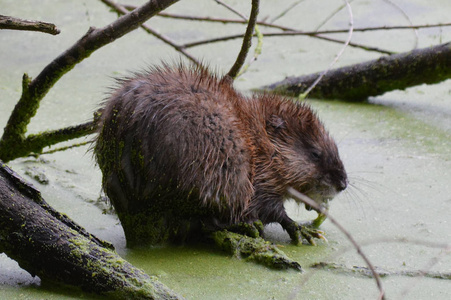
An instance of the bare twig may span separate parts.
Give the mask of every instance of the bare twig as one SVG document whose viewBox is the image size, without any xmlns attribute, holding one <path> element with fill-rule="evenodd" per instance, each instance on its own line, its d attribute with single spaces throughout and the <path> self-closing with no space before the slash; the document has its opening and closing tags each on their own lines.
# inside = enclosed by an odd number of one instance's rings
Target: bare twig
<svg viewBox="0 0 451 300">
<path fill-rule="evenodd" d="M 288 190 L 288 193 L 297 200 L 304 203 L 309 205 L 319 212 L 327 216 L 328 219 L 342 232 L 343 232 L 348 239 L 357 251 L 358 254 L 360 255 L 367 265 L 374 277 L 379 291 L 379 299 L 385 299 L 384 295 L 385 293 L 382 283 L 379 276 L 374 267 L 362 250 L 358 243 L 357 243 L 349 232 L 334 218 L 328 214 L 327 210 L 316 203 L 316 202 L 293 188 L 290 187 Z"/>
<path fill-rule="evenodd" d="M 277 20 L 283 17 L 284 16 L 291 10 L 305 0 L 298 0 L 300 1 L 295 2 L 289 6 L 289 7 L 284 10 L 278 15 L 271 20 L 271 23 L 273 23 Z"/>
<path fill-rule="evenodd" d="M 78 143 L 63 147 L 61 147 L 47 151 L 41 153 L 41 155 L 48 154 L 52 154 L 58 152 L 65 151 L 69 149 L 75 148 L 83 146 L 90 144 L 91 144 L 91 141 L 86 141 L 84 142 Z"/>
<path fill-rule="evenodd" d="M 141 24 L 141 28 L 142 28 L 147 32 L 151 34 L 165 43 L 169 45 L 179 52 L 194 63 L 195 64 L 200 66 L 200 62 L 186 51 L 183 46 L 181 46 L 177 44 L 166 36 L 163 35 L 159 33 L 154 29 L 144 24 Z M 127 7 L 109 0 L 101 0 L 103 3 L 112 8 L 117 12 L 123 15 L 127 13 L 131 7 L 129 6 Z"/>
<path fill-rule="evenodd" d="M 437 23 L 439 24 L 434 24 L 414 25 L 410 25 L 388 26 L 366 27 L 358 28 L 354 28 L 354 32 L 378 31 L 381 30 L 401 30 L 420 29 L 431 28 L 442 27 L 446 27 L 451 26 L 451 23 Z M 343 33 L 348 31 L 345 29 L 338 29 L 336 30 L 329 30 L 317 31 L 316 33 L 320 34 L 324 34 Z"/>
<path fill-rule="evenodd" d="M 25 20 L 7 16 L 0 15 L 0 29 L 20 30 L 27 31 L 36 31 L 56 35 L 60 33 L 60 30 L 53 24 L 39 21 L 35 21 Z"/>
<path fill-rule="evenodd" d="M 349 29 L 345 29 L 306 31 L 300 31 L 289 27 L 273 24 L 266 22 L 258 21 L 256 25 L 282 30 L 282 33 L 263 33 L 261 34 L 268 37 L 279 36 L 290 36 L 305 35 L 331 42 L 343 44 L 345 41 L 324 36 L 323 34 L 334 34 L 345 33 L 349 31 Z M 451 26 L 451 23 L 440 23 L 436 24 L 417 25 L 403 26 L 388 26 L 370 27 L 354 28 L 352 32 L 360 32 L 386 30 L 406 30 L 426 28 L 430 28 Z M 226 23 L 244 24 L 248 21 L 233 19 L 216 18 L 206 17 L 202 17 L 182 15 L 164 13 L 160 13 L 158 16 L 169 18 L 181 19 L 185 20 Z M 182 49 L 194 47 L 212 43 L 226 41 L 241 38 L 245 35 L 240 34 L 236 35 L 233 35 L 194 42 L 185 44 L 180 46 Z M 376 52 L 390 55 L 395 53 L 395 52 L 351 42 L 350 42 L 348 46 L 362 49 L 366 51 Z M 135 7 L 131 5 L 123 5 L 129 10 Z"/>
<path fill-rule="evenodd" d="M 247 20 L 246 16 L 245 16 L 238 11 L 234 9 L 234 8 L 220 0 L 214 0 L 216 3 L 222 6 L 223 6 L 235 14 L 239 16 L 244 20 Z"/>
<path fill-rule="evenodd" d="M 182 15 L 177 14 L 165 13 L 163 12 L 158 14 L 159 17 L 178 19 L 182 20 L 191 21 L 208 22 L 228 24 L 248 24 L 247 19 L 244 20 L 240 19 L 231 19 L 207 17 L 202 17 Z M 257 21 L 256 25 L 260 25 L 265 27 L 279 29 L 285 31 L 292 31 L 293 29 L 279 25 L 269 23 L 261 21 Z"/>
<path fill-rule="evenodd" d="M 317 33 L 322 26 L 323 26 L 330 20 L 339 12 L 344 8 L 347 6 L 345 2 L 344 4 L 343 4 L 337 8 L 330 14 L 319 24 L 317 26 L 315 30 Z M 349 3 L 350 3 L 354 0 L 350 0 Z M 345 32 L 344 30 L 343 32 Z"/>
<path fill-rule="evenodd" d="M 264 37 L 285 36 L 290 36 L 305 35 L 324 40 L 336 43 L 343 44 L 345 43 L 345 41 L 328 37 L 323 36 L 313 32 L 291 31 L 292 32 L 268 33 L 262 33 Z M 236 34 L 238 35 L 233 35 L 222 37 L 193 42 L 182 45 L 183 48 L 189 48 L 203 45 L 217 42 L 221 42 L 236 39 L 243 38 L 244 34 Z M 350 42 L 348 46 L 362 49 L 366 51 L 371 51 L 380 53 L 385 54 L 394 54 L 394 52 L 377 48 L 375 47 L 371 47 Z"/>
<path fill-rule="evenodd" d="M 349 44 L 351 40 L 353 31 L 353 15 L 351 7 L 348 0 L 344 0 L 346 6 L 348 11 L 349 17 L 349 23 L 350 27 L 348 33 L 348 37 L 346 41 L 341 49 L 334 59 L 330 64 L 327 69 L 324 70 L 313 83 L 309 87 L 304 93 L 299 96 L 302 98 L 306 98 L 307 96 L 310 92 L 328 72 L 338 60 L 344 52 L 344 51 Z"/>
<path fill-rule="evenodd" d="M 383 30 L 402 30 L 421 29 L 441 27 L 447 27 L 451 26 L 451 23 L 438 23 L 436 24 L 410 25 L 388 26 L 367 27 L 355 28 L 352 30 L 355 32 L 378 31 Z M 213 22 L 222 23 L 227 24 L 225 23 L 247 24 L 247 20 L 230 19 L 192 16 L 173 14 L 161 12 L 157 16 L 168 18 L 180 19 L 190 21 Z M 295 32 L 300 35 L 307 35 L 330 34 L 346 33 L 350 30 L 348 29 L 318 30 L 319 31 L 300 31 L 293 28 L 288 27 L 270 23 L 266 22 L 259 21 L 255 24 L 265 27 L 279 29 L 283 31 L 288 31 Z M 137 7 L 129 5 L 122 5 L 130 10 Z"/>
<path fill-rule="evenodd" d="M 252 5 L 251 12 L 242 45 L 240 52 L 234 64 L 227 74 L 231 78 L 235 78 L 238 74 L 240 70 L 243 65 L 250 47 L 251 47 L 252 38 L 257 17 L 259 9 L 259 0 L 252 0 Z"/>
<path fill-rule="evenodd" d="M 382 0 L 396 9 L 401 12 L 401 13 L 406 19 L 410 25 L 411 26 L 413 25 L 410 18 L 404 10 L 398 5 L 392 1 L 390 0 Z M 414 47 L 412 48 L 416 49 L 418 46 L 418 31 L 415 29 L 413 29 L 415 38 Z"/>
</svg>

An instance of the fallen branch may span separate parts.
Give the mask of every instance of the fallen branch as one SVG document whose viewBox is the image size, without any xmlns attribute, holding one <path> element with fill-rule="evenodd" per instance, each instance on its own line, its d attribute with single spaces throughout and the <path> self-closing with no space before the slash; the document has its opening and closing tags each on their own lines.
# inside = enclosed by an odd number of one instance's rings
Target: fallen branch
<svg viewBox="0 0 451 300">
<path fill-rule="evenodd" d="M 71 47 L 68 49 L 43 69 L 41 73 L 33 80 L 24 75 L 22 87 L 23 88 L 22 95 L 11 114 L 0 141 L 0 158 L 4 161 L 8 161 L 18 157 L 17 150 L 23 148 L 26 150 L 24 142 L 27 127 L 31 119 L 36 113 L 42 99 L 54 84 L 77 64 L 89 56 L 95 51 L 119 38 L 138 27 L 144 22 L 165 8 L 179 0 L 152 0 L 101 29 L 90 28 L 86 34 Z"/>
<path fill-rule="evenodd" d="M 416 85 L 437 83 L 451 78 L 451 43 L 447 43 L 436 46 L 384 57 L 374 60 L 329 71 L 309 94 L 311 98 L 328 99 L 339 99 L 351 101 L 362 101 L 372 96 L 377 96 L 393 90 L 402 90 Z M 320 73 L 296 77 L 289 77 L 282 81 L 262 87 L 261 90 L 270 91 L 280 94 L 292 96 L 298 96 L 304 93 L 309 86 L 317 79 Z"/>
<path fill-rule="evenodd" d="M 87 291 L 105 295 L 110 298 L 121 299 L 131 298 L 136 299 L 180 299 L 177 295 L 159 282 L 133 266 L 115 253 L 111 244 L 102 241 L 89 233 L 66 216 L 59 213 L 49 206 L 34 187 L 26 182 L 0 161 L 0 251 L 17 261 L 20 266 L 34 276 L 38 276 L 43 280 L 52 281 L 79 287 Z"/>
<path fill-rule="evenodd" d="M 34 31 L 46 33 L 56 35 L 60 33 L 60 30 L 53 24 L 39 21 L 35 21 L 25 20 L 7 16 L 0 15 L 0 29 L 18 30 L 25 31 Z"/>
</svg>

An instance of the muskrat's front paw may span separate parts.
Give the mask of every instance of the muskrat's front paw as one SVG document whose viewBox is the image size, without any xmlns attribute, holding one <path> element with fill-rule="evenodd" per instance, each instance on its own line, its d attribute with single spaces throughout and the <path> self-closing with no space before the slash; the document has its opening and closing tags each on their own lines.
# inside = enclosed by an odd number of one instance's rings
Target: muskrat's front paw
<svg viewBox="0 0 451 300">
<path fill-rule="evenodd" d="M 319 230 L 309 226 L 305 226 L 302 224 L 292 223 L 287 230 L 291 238 L 293 243 L 296 245 L 300 245 L 302 244 L 304 239 L 310 244 L 312 245 L 316 245 L 315 238 L 320 239 L 327 240 L 324 236 L 324 231 Z"/>
<path fill-rule="evenodd" d="M 308 241 L 309 243 L 310 244 L 314 246 L 316 245 L 314 238 L 321 239 L 322 239 L 326 241 L 328 240 L 324 237 L 325 232 L 311 227 L 299 225 L 299 227 L 300 235 Z"/>
</svg>

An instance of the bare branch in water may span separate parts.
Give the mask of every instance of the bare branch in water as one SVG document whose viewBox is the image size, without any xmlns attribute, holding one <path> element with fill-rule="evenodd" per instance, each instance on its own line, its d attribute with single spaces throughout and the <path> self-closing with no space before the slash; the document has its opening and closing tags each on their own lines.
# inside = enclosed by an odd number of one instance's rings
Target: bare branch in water
<svg viewBox="0 0 451 300">
<path fill-rule="evenodd" d="M 334 218 L 328 214 L 327 210 L 323 207 L 319 205 L 313 200 L 301 193 L 294 189 L 290 187 L 287 192 L 294 198 L 299 201 L 311 206 L 317 211 L 322 214 L 326 215 L 329 220 L 342 232 L 343 232 L 348 239 L 357 251 L 357 252 L 362 258 L 365 262 L 370 270 L 372 275 L 373 275 L 379 290 L 379 299 L 384 299 L 385 292 L 379 275 L 376 271 L 374 267 L 367 257 L 363 252 L 360 246 L 354 239 L 350 233 Z"/>
</svg>

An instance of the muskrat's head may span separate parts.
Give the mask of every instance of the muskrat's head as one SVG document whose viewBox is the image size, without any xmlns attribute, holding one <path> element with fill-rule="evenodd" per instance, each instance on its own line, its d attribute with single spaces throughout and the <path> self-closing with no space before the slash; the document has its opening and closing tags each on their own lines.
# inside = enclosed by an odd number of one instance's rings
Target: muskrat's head
<svg viewBox="0 0 451 300">
<path fill-rule="evenodd" d="M 340 192 L 346 189 L 348 181 L 346 171 L 340 158 L 336 144 L 315 114 L 308 105 L 296 103 L 282 98 L 274 112 L 267 117 L 266 128 L 275 150 L 273 157 L 273 162 L 278 171 L 282 185 L 286 189 L 290 186 L 313 199 L 320 205 L 325 204 Z"/>
</svg>

